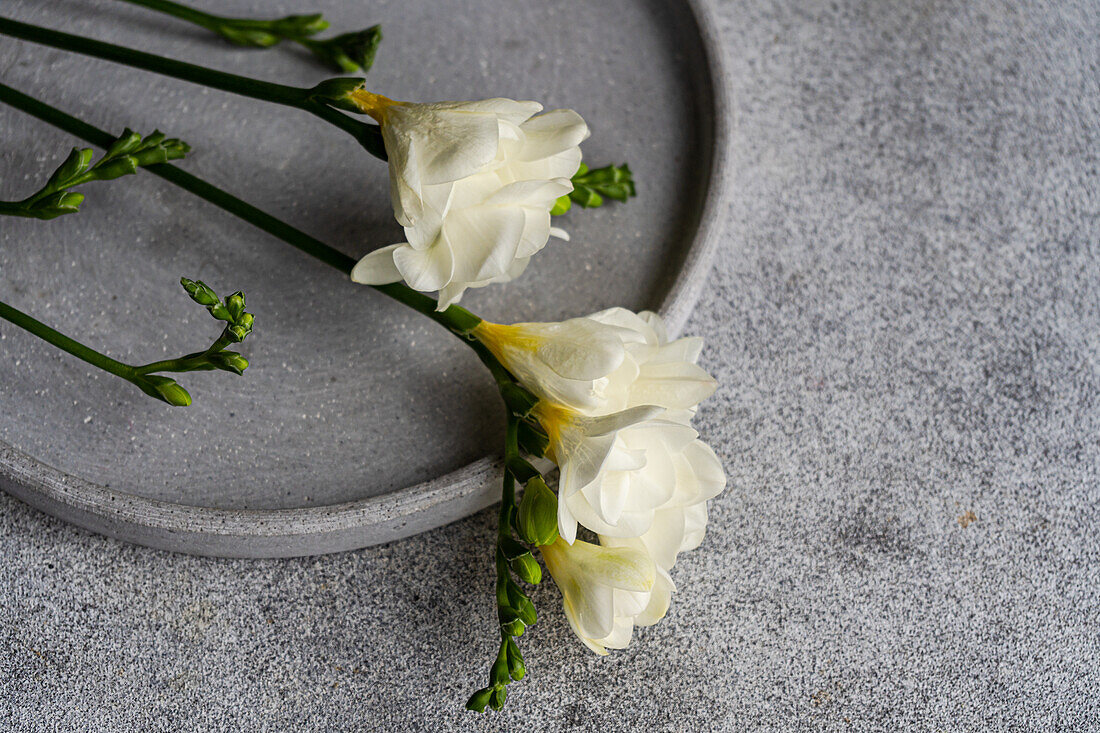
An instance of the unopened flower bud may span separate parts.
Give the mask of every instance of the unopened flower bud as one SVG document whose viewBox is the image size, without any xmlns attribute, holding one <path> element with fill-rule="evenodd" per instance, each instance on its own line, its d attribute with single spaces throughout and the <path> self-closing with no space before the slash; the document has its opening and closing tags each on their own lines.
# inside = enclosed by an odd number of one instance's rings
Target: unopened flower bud
<svg viewBox="0 0 1100 733">
<path fill-rule="evenodd" d="M 488 687 L 475 691 L 466 704 L 467 709 L 478 712 L 483 712 L 491 699 L 494 687 Z"/>
<path fill-rule="evenodd" d="M 524 540 L 533 545 L 540 546 L 552 543 L 558 537 L 557 518 L 557 497 L 540 476 L 530 480 L 526 485 L 518 512 L 517 519 L 519 531 Z"/>
<path fill-rule="evenodd" d="M 538 563 L 529 552 L 515 558 L 510 561 L 511 569 L 515 572 L 518 577 L 529 584 L 536 585 L 541 582 L 542 575 L 541 568 Z"/>
</svg>

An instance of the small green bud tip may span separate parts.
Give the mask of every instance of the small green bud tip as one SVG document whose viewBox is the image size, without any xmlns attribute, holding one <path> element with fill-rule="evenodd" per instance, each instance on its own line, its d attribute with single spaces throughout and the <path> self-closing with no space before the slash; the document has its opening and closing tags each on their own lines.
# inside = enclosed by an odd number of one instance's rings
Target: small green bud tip
<svg viewBox="0 0 1100 733">
<path fill-rule="evenodd" d="M 180 281 L 182 285 L 192 299 L 199 304 L 208 307 L 218 304 L 219 300 L 215 292 L 202 281 L 193 281 L 183 276 Z"/>
<path fill-rule="evenodd" d="M 540 584 L 542 577 L 541 567 L 531 554 L 525 554 L 511 560 L 510 565 L 512 569 L 521 580 L 530 584 L 535 585 Z"/>
<path fill-rule="evenodd" d="M 524 635 L 525 625 L 520 619 L 515 619 L 501 624 L 502 632 L 510 636 L 517 637 Z"/>
<path fill-rule="evenodd" d="M 239 323 L 239 320 L 244 312 L 245 304 L 244 294 L 239 291 L 232 294 L 226 298 L 225 303 L 227 310 L 235 323 Z"/>
<path fill-rule="evenodd" d="M 482 713 L 489 704 L 493 693 L 493 687 L 488 687 L 476 691 L 469 699 L 465 706 L 469 710 Z"/>
<path fill-rule="evenodd" d="M 376 25 L 364 30 L 342 34 L 326 40 L 318 42 L 313 51 L 346 73 L 365 72 L 371 68 L 382 37 L 380 26 Z"/>
<path fill-rule="evenodd" d="M 526 485 L 518 512 L 517 522 L 519 531 L 524 540 L 533 545 L 539 546 L 552 544 L 558 538 L 557 513 L 557 497 L 540 476 L 530 480 Z"/>
<path fill-rule="evenodd" d="M 192 403 L 191 397 L 186 390 L 172 379 L 158 376 L 146 376 L 145 380 L 152 390 L 152 394 L 170 405 L 186 407 Z"/>
<path fill-rule="evenodd" d="M 492 709 L 497 711 L 502 710 L 507 698 L 507 687 L 498 687 L 493 690 L 490 705 Z"/>
<path fill-rule="evenodd" d="M 224 351 L 212 354 L 208 357 L 211 363 L 221 369 L 241 375 L 248 366 L 249 362 L 246 358 L 235 352 Z"/>
</svg>

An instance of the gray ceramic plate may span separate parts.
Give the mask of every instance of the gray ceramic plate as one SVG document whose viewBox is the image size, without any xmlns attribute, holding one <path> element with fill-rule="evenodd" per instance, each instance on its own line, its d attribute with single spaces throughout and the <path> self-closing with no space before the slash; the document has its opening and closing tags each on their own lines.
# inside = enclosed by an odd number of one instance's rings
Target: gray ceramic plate
<svg viewBox="0 0 1100 733">
<path fill-rule="evenodd" d="M 152 175 L 89 186 L 83 213 L 47 222 L 0 219 L 0 298 L 124 361 L 143 362 L 202 346 L 218 328 L 176 285 L 180 275 L 204 279 L 220 291 L 245 290 L 257 327 L 244 350 L 253 363 L 244 377 L 205 372 L 180 377 L 196 400 L 189 409 L 169 408 L 8 325 L 0 322 L 0 486 L 36 507 L 89 529 L 150 546 L 211 556 L 295 556 L 350 549 L 413 534 L 464 517 L 497 499 L 500 473 L 494 459 L 502 440 L 502 409 L 492 383 L 470 352 L 437 326 Z M 318 7 L 342 30 L 381 22 L 386 34 L 368 86 L 398 99 L 425 100 L 506 96 L 579 109 L 594 131 L 583 152 L 592 164 L 629 161 L 638 182 L 637 199 L 563 217 L 573 242 L 551 242 L 516 283 L 469 292 L 463 304 L 494 320 L 554 320 L 616 305 L 661 309 L 674 331 L 682 326 L 704 282 L 717 232 L 730 120 L 713 24 L 695 0 L 579 0 L 438 2 L 425 0 L 362 3 L 312 0 L 296 10 Z M 307 115 L 45 48 L 0 38 L 0 78 L 107 129 L 161 130 L 189 141 L 196 151 L 181 165 L 356 256 L 401 236 L 388 205 L 385 165 L 365 155 L 349 137 Z M 302 53 L 234 49 L 183 23 L 116 2 L 5 2 L 4 15 L 250 75 L 305 86 L 331 75 Z M 77 141 L 12 109 L 1 108 L 0 199 L 25 196 Z M 220 3 L 225 14 L 269 14 L 264 2 Z"/>
</svg>

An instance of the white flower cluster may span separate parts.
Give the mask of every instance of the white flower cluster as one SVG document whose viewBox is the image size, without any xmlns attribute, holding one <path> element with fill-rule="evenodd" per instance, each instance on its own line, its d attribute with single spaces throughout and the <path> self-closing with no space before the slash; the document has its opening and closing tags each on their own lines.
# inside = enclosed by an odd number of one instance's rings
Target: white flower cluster
<svg viewBox="0 0 1100 733">
<path fill-rule="evenodd" d="M 664 617 L 675 589 L 670 573 L 679 553 L 699 546 L 707 523 L 707 501 L 723 490 L 727 480 L 717 456 L 690 425 L 698 404 L 715 390 L 716 382 L 695 363 L 703 345 L 700 338 L 683 338 L 670 342 L 658 315 L 615 308 L 559 323 L 482 324 L 473 332 L 539 401 L 533 412 L 549 436 L 549 455 L 561 469 L 558 493 L 558 541 L 541 549 L 549 571 L 561 589 L 568 621 L 584 643 L 598 653 L 628 645 L 635 625 L 650 625 Z M 600 546 L 576 539 L 579 525 L 599 535 Z"/>
<path fill-rule="evenodd" d="M 465 290 L 514 279 L 524 271 L 530 258 L 545 246 L 550 236 L 569 239 L 565 230 L 551 226 L 550 212 L 557 200 L 573 191 L 571 179 L 581 165 L 580 143 L 590 134 L 584 120 L 573 110 L 562 109 L 540 114 L 540 103 L 499 98 L 479 101 L 420 104 L 395 101 L 360 90 L 352 95 L 357 104 L 379 121 L 389 163 L 391 199 L 397 221 L 403 227 L 406 241 L 376 250 L 361 259 L 350 276 L 358 283 L 378 285 L 401 281 L 420 291 L 438 291 L 440 311 L 459 300 Z"/>
</svg>

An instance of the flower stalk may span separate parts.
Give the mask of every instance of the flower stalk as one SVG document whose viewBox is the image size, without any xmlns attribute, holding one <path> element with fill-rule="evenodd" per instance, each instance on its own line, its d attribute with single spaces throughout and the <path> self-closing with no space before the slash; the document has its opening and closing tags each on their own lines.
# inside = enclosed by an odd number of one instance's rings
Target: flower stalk
<svg viewBox="0 0 1100 733">
<path fill-rule="evenodd" d="M 237 45 L 265 49 L 286 41 L 298 44 L 308 50 L 321 61 L 339 71 L 351 73 L 368 71 L 372 64 L 382 35 L 378 25 L 359 31 L 341 34 L 328 39 L 314 39 L 315 35 L 327 29 L 330 24 L 320 13 L 295 15 L 274 19 L 233 18 L 209 13 L 169 0 L 122 0 L 125 2 L 169 15 L 204 28 Z"/>
<path fill-rule="evenodd" d="M 107 60 L 221 90 L 306 111 L 349 133 L 371 154 L 381 159 L 386 160 L 385 148 L 378 127 L 350 117 L 331 106 L 334 102 L 329 96 L 332 81 L 344 82 L 348 90 L 363 83 L 361 79 L 329 80 L 314 88 L 301 88 L 254 79 L 208 68 L 112 44 L 0 17 L 0 34 L 43 45 Z"/>
<path fill-rule="evenodd" d="M 192 400 L 190 394 L 173 379 L 157 374 L 161 372 L 178 373 L 182 372 L 220 370 L 241 375 L 248 366 L 248 361 L 240 353 L 225 350 L 229 346 L 242 341 L 251 333 L 254 319 L 251 313 L 246 312 L 244 294 L 238 291 L 222 301 L 213 290 L 200 281 L 196 282 L 183 278 L 181 283 L 194 301 L 207 307 L 213 317 L 226 323 L 221 334 L 207 349 L 172 359 L 162 360 L 142 365 L 130 365 L 112 358 L 81 343 L 8 304 L 0 302 L 0 317 L 29 332 L 56 347 L 100 369 L 129 382 L 150 396 L 174 406 L 189 406 Z"/>
</svg>

